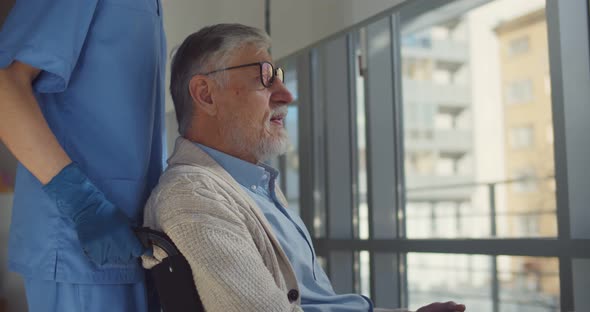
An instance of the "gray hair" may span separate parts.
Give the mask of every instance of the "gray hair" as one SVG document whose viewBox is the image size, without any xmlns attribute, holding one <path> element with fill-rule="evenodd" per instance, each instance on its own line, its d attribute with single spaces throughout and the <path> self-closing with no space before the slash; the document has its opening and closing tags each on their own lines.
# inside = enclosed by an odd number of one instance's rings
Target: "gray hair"
<svg viewBox="0 0 590 312">
<path fill-rule="evenodd" d="M 189 128 L 194 112 L 194 105 L 189 89 L 189 83 L 194 75 L 226 67 L 226 64 L 236 51 L 247 44 L 253 44 L 262 50 L 270 48 L 270 37 L 262 30 L 252 27 L 239 24 L 218 24 L 203 28 L 187 37 L 174 53 L 171 64 L 171 75 L 170 90 L 174 105 L 179 126 L 178 131 L 183 136 Z M 222 71 L 221 75 L 216 75 L 217 81 L 223 85 L 226 77 Z"/>
</svg>

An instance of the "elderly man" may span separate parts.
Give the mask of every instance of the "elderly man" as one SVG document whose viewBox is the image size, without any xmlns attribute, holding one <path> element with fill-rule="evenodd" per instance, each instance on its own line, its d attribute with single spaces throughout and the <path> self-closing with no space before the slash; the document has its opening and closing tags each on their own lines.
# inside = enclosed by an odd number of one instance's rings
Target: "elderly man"
<svg viewBox="0 0 590 312">
<path fill-rule="evenodd" d="M 172 63 L 171 90 L 181 134 L 166 170 L 148 202 L 145 213 L 145 225 L 168 234 L 188 260 L 206 311 L 373 311 L 372 303 L 368 298 L 355 294 L 336 294 L 317 260 L 308 232 L 300 218 L 286 207 L 286 201 L 276 182 L 278 171 L 261 162 L 286 151 L 288 137 L 283 125 L 288 105 L 294 99 L 283 83 L 283 71 L 273 65 L 269 54 L 270 40 L 265 33 L 255 28 L 233 24 L 221 24 L 205 28 L 189 36 L 178 49 Z M 450 302 L 433 304 L 419 310 L 425 312 L 464 311 L 464 306 Z M 151 259 L 145 259 L 148 266 Z"/>
</svg>

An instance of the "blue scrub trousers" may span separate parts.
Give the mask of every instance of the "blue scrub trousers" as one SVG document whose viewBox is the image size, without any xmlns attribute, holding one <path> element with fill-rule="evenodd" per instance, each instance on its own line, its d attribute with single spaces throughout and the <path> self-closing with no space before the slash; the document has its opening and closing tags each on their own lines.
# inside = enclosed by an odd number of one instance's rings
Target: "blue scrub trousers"
<svg viewBox="0 0 590 312">
<path fill-rule="evenodd" d="M 148 311 L 148 305 L 145 285 L 143 282 L 132 284 L 108 284 L 104 285 L 88 284 L 79 284 L 61 283 L 53 281 L 26 279 L 25 284 L 29 312 L 106 312 L 144 312 Z"/>
</svg>

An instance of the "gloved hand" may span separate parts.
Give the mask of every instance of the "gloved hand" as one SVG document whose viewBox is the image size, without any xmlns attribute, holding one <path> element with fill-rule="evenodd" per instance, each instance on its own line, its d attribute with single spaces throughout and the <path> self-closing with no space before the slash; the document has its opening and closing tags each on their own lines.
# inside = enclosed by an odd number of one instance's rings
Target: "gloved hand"
<svg viewBox="0 0 590 312">
<path fill-rule="evenodd" d="M 144 252 L 144 248 L 131 229 L 129 220 L 126 215 L 105 198 L 104 194 L 94 185 L 75 163 L 71 163 L 59 172 L 43 189 L 56 203 L 60 213 L 72 220 L 80 242 L 85 252 L 94 263 L 100 265 L 107 263 L 128 263 L 135 258 L 139 257 Z"/>
</svg>

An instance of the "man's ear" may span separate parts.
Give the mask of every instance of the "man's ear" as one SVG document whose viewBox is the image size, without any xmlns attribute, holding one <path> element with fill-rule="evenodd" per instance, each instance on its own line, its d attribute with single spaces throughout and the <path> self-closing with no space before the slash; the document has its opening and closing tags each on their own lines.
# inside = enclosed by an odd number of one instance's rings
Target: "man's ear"
<svg viewBox="0 0 590 312">
<path fill-rule="evenodd" d="M 208 114 L 212 116 L 217 115 L 217 105 L 213 102 L 212 92 L 215 87 L 214 85 L 214 81 L 205 76 L 201 75 L 196 75 L 191 78 L 189 85 L 189 91 L 192 99 L 195 104 L 199 109 L 204 111 Z"/>
</svg>

